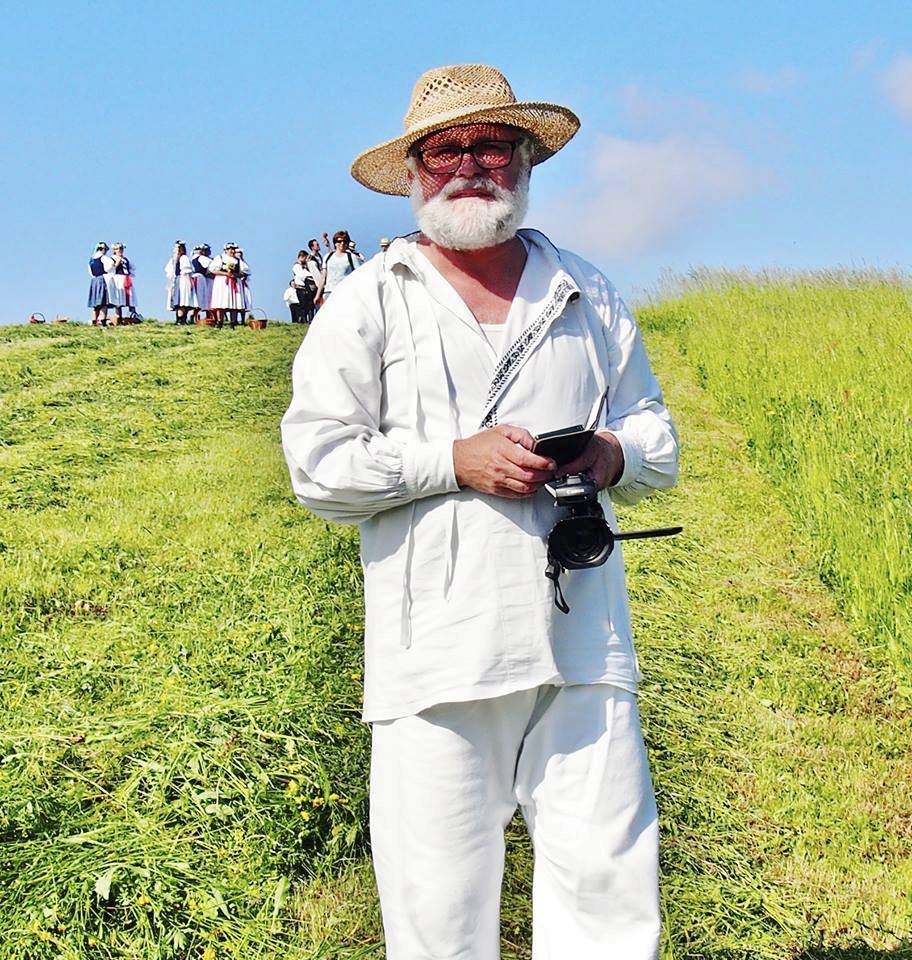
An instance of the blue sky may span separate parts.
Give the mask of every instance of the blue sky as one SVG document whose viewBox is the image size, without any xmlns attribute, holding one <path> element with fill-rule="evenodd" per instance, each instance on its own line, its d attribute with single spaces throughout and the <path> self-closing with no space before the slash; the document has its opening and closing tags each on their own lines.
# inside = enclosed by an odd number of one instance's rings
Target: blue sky
<svg viewBox="0 0 912 960">
<path fill-rule="evenodd" d="M 242 243 L 252 269 L 254 299 L 273 317 L 287 314 L 281 298 L 295 253 L 311 236 L 345 226 L 369 253 L 382 235 L 408 232 L 412 224 L 408 201 L 372 194 L 351 180 L 347 168 L 358 151 L 399 133 L 412 85 L 422 70 L 445 63 L 486 62 L 503 69 L 520 99 L 549 100 L 571 106 L 582 118 L 582 130 L 561 153 L 533 171 L 529 226 L 545 227 L 556 241 L 594 259 L 625 293 L 654 286 L 663 270 L 684 271 L 692 267 L 815 267 L 869 265 L 909 269 L 912 226 L 912 15 L 908 2 L 735 4 L 719 2 L 556 3 L 548 2 L 309 4 L 267 0 L 254 4 L 196 2 L 192 4 L 45 3 L 4 5 L 5 56 L 0 61 L 0 152 L 4 181 L 0 210 L 0 239 L 7 282 L 0 322 L 23 322 L 32 310 L 86 320 L 87 260 L 97 239 L 122 240 L 135 263 L 140 310 L 164 317 L 164 265 L 174 240 Z"/>
</svg>

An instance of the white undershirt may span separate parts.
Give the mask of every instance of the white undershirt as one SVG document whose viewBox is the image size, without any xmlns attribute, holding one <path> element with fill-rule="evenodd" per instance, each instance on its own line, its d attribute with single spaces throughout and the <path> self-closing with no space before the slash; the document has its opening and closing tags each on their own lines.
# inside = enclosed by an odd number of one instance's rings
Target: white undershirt
<svg viewBox="0 0 912 960">
<path fill-rule="evenodd" d="M 479 327 L 498 357 L 502 355 L 505 343 L 505 339 L 507 324 L 503 323 L 496 324 L 490 323 L 479 323 Z"/>
</svg>

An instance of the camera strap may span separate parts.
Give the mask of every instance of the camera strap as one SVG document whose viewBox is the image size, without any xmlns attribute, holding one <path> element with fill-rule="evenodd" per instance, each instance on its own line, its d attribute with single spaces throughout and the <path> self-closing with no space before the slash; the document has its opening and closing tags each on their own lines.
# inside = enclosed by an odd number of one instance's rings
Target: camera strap
<svg viewBox="0 0 912 960">
<path fill-rule="evenodd" d="M 571 610 L 565 599 L 560 586 L 559 578 L 563 568 L 560 563 L 553 558 L 549 551 L 548 558 L 548 563 L 545 573 L 546 578 L 553 582 L 555 590 L 555 596 L 554 601 L 559 610 L 567 615 Z"/>
</svg>

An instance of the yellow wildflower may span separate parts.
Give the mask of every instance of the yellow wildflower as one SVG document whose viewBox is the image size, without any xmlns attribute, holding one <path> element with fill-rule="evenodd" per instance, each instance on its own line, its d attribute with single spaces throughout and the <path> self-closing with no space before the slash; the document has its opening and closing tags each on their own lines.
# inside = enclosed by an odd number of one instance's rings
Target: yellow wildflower
<svg viewBox="0 0 912 960">
<path fill-rule="evenodd" d="M 311 818 L 310 812 L 305 809 L 301 809 L 300 814 L 301 818 L 306 821 Z"/>
<path fill-rule="evenodd" d="M 311 799 L 311 804 L 315 807 L 319 807 L 325 804 L 325 800 L 321 797 L 315 797 Z"/>
<path fill-rule="evenodd" d="M 215 948 L 210 945 L 205 948 L 202 955 L 202 960 L 216 960 L 216 952 Z"/>
<path fill-rule="evenodd" d="M 331 802 L 335 802 L 339 800 L 340 796 L 336 793 L 331 793 L 329 797 L 329 801 Z"/>
<path fill-rule="evenodd" d="M 290 780 L 286 786 L 286 790 L 289 794 L 293 794 L 297 793 L 299 789 L 299 783 L 295 780 Z"/>
<path fill-rule="evenodd" d="M 355 681 L 359 681 L 363 678 L 362 677 L 361 673 L 355 672 L 351 674 L 351 679 Z"/>
</svg>

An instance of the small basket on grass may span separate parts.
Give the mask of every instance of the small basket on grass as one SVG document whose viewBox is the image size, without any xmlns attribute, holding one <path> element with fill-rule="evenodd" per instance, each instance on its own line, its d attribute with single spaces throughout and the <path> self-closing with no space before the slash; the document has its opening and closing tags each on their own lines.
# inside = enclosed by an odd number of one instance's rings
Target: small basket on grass
<svg viewBox="0 0 912 960">
<path fill-rule="evenodd" d="M 247 319 L 247 325 L 252 329 L 264 329 L 267 325 L 267 316 L 265 310 L 254 308 L 249 311 Z M 263 316 L 258 316 L 260 314 Z"/>
</svg>

